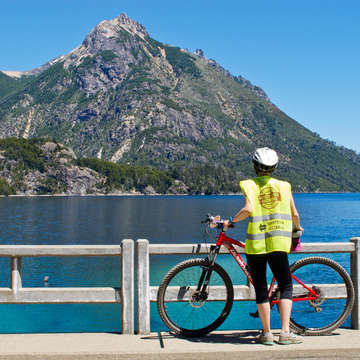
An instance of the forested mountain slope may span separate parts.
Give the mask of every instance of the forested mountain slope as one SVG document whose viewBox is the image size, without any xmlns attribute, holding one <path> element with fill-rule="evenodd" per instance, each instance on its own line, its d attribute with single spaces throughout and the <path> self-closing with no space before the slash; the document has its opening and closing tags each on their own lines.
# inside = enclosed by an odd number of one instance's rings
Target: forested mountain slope
<svg viewBox="0 0 360 360">
<path fill-rule="evenodd" d="M 286 115 L 274 105 L 263 91 L 240 76 L 233 76 L 213 60 L 205 58 L 200 49 L 194 53 L 153 40 L 143 26 L 123 14 L 112 20 L 100 22 L 89 34 L 81 45 L 68 54 L 55 59 L 42 67 L 25 73 L 17 79 L 0 72 L 0 136 L 29 138 L 50 137 L 72 149 L 78 158 L 95 158 L 121 164 L 145 166 L 161 171 L 184 184 L 190 193 L 218 193 L 239 192 L 238 180 L 252 175 L 251 154 L 257 146 L 270 146 L 279 153 L 280 161 L 277 176 L 290 180 L 295 191 L 360 191 L 360 156 L 354 152 L 323 139 Z"/>
</svg>

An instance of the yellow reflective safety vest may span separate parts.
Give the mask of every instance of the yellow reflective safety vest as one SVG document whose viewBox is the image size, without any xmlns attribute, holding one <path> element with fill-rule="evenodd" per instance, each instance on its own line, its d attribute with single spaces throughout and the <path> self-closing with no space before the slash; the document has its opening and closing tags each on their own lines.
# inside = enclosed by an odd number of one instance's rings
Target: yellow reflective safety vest
<svg viewBox="0 0 360 360">
<path fill-rule="evenodd" d="M 288 182 L 275 179 L 269 176 L 262 176 L 240 182 L 240 186 L 243 193 L 247 198 L 251 205 L 252 211 L 249 217 L 249 221 L 246 240 L 245 252 L 248 254 L 263 254 L 278 251 L 290 252 L 292 229 L 292 221 L 290 199 L 291 201 L 291 186 Z"/>
</svg>

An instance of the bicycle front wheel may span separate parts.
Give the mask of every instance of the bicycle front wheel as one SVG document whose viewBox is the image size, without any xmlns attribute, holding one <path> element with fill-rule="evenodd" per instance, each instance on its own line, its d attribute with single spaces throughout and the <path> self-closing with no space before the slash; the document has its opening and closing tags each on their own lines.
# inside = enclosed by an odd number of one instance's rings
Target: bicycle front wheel
<svg viewBox="0 0 360 360">
<path fill-rule="evenodd" d="M 159 286 L 157 298 L 157 305 L 159 314 L 165 325 L 173 332 L 180 335 L 189 336 L 198 336 L 206 334 L 218 328 L 224 321 L 229 314 L 232 306 L 234 293 L 232 283 L 228 275 L 222 267 L 217 264 L 215 264 L 212 270 L 210 279 L 205 291 L 198 291 L 199 283 L 203 284 L 204 280 L 203 276 L 209 268 L 209 264 L 207 259 L 190 259 L 179 264 L 170 270 L 166 275 Z"/>
<path fill-rule="evenodd" d="M 323 335 L 331 333 L 332 331 L 341 326 L 348 316 L 352 309 L 354 301 L 354 289 L 351 279 L 346 271 L 341 265 L 330 259 L 321 257 L 308 257 L 300 260 L 294 263 L 290 268 L 293 275 L 309 288 L 318 294 L 317 298 L 313 300 L 301 300 L 308 296 L 309 292 L 306 288 L 295 280 L 293 280 L 294 289 L 293 294 L 293 306 L 291 315 L 290 326 L 295 332 L 306 335 Z"/>
</svg>

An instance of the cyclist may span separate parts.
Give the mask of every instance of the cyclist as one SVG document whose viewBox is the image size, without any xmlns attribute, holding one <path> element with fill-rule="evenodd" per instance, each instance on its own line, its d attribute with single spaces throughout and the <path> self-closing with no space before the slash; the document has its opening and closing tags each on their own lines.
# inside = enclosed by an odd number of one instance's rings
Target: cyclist
<svg viewBox="0 0 360 360">
<path fill-rule="evenodd" d="M 278 344 L 293 344 L 302 342 L 302 338 L 290 332 L 289 325 L 292 303 L 292 280 L 288 260 L 291 244 L 291 236 L 293 228 L 303 231 L 300 225 L 300 218 L 295 206 L 291 190 L 291 185 L 287 182 L 274 179 L 271 175 L 278 165 L 278 157 L 276 152 L 266 147 L 257 149 L 254 153 L 252 159 L 257 177 L 239 182 L 244 196 L 244 206 L 236 215 L 225 222 L 226 228 L 232 223 L 241 221 L 249 217 L 249 221 L 245 246 L 245 251 L 250 272 L 253 279 L 255 289 L 257 306 L 263 329 L 258 339 L 261 344 L 272 345 L 274 340 L 270 325 L 270 305 L 268 297 L 266 275 L 266 266 L 269 265 L 277 281 L 280 292 L 280 300 L 279 307 L 281 322 L 281 329 Z"/>
</svg>

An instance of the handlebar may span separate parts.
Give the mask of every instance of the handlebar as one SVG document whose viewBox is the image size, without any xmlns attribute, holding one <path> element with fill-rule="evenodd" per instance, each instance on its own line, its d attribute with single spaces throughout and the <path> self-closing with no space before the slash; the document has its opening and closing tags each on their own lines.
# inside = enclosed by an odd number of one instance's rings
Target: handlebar
<svg viewBox="0 0 360 360">
<path fill-rule="evenodd" d="M 208 214 L 205 220 L 201 222 L 207 225 L 211 228 L 215 228 L 215 227 L 219 229 L 223 229 L 225 220 L 220 217 L 219 215 L 215 216 Z M 292 238 L 300 238 L 303 232 L 300 230 L 294 229 L 292 233 Z M 234 223 L 230 223 L 228 227 L 231 228 L 235 228 Z"/>
<path fill-rule="evenodd" d="M 214 228 L 223 229 L 225 220 L 220 217 L 219 215 L 215 216 L 208 214 L 206 218 L 202 223 L 204 223 L 210 227 L 210 228 Z M 228 227 L 231 228 L 235 227 L 234 226 L 233 222 L 232 224 L 231 222 Z"/>
</svg>

